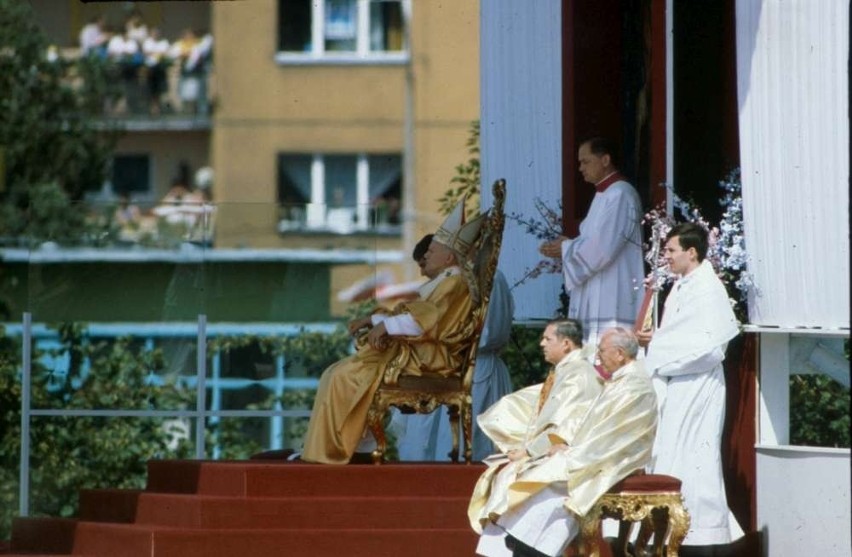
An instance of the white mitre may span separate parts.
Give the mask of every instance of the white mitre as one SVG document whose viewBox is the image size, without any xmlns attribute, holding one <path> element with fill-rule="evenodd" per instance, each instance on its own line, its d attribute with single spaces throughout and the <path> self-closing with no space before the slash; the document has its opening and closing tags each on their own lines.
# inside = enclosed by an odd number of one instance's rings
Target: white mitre
<svg viewBox="0 0 852 557">
<path fill-rule="evenodd" d="M 480 214 L 469 222 L 465 222 L 465 204 L 468 196 L 464 196 L 433 235 L 433 240 L 448 247 L 457 253 L 462 259 L 466 259 L 472 247 L 479 237 L 482 227 L 486 220 L 487 213 Z"/>
</svg>

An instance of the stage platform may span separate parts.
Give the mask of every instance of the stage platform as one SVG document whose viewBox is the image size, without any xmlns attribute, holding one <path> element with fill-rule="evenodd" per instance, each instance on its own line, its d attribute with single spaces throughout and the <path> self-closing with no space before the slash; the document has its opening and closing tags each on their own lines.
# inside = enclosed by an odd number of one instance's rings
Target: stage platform
<svg viewBox="0 0 852 557">
<path fill-rule="evenodd" d="M 149 462 L 147 484 L 144 490 L 97 489 L 80 491 L 80 512 L 76 519 L 30 518 L 15 520 L 9 554 L 142 557 L 304 556 L 308 557 L 355 556 L 473 556 L 477 537 L 468 524 L 466 506 L 476 480 L 485 468 L 481 465 L 445 464 L 406 464 L 328 466 L 270 461 L 213 461 L 167 460 Z"/>
</svg>

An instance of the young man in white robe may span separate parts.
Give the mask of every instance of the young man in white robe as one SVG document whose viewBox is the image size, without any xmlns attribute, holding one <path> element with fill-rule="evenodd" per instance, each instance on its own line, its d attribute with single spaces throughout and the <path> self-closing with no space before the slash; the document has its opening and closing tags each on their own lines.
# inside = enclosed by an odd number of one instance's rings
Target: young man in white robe
<svg viewBox="0 0 852 557">
<path fill-rule="evenodd" d="M 666 300 L 660 327 L 655 331 L 638 331 L 639 343 L 648 347 L 645 365 L 653 380 L 660 403 L 660 424 L 654 450 L 653 473 L 670 475 L 682 479 L 682 495 L 692 521 L 683 545 L 710 545 L 730 543 L 744 534 L 727 505 L 721 458 L 721 440 L 725 415 L 726 391 L 723 363 L 727 343 L 740 332 L 726 289 L 707 259 L 708 233 L 702 226 L 686 222 L 674 227 L 667 236 L 664 253 L 671 272 L 680 276 Z"/>
<path fill-rule="evenodd" d="M 508 368 L 499 355 L 510 339 L 514 304 L 505 276 L 498 270 L 495 275 L 484 326 L 480 336 L 472 388 L 472 411 L 474 416 L 478 416 L 498 400 L 512 391 L 512 383 Z M 449 420 L 445 412 L 440 409 L 428 414 L 394 414 L 392 426 L 398 431 L 397 451 L 401 461 L 449 461 L 452 444 L 452 434 Z M 482 432 L 478 424 L 474 423 L 472 448 L 474 461 L 481 461 L 494 452 L 494 446 L 490 439 Z M 429 278 L 425 271 L 425 253 L 432 235 L 426 235 L 415 248 L 412 256 L 421 268 L 421 273 Z"/>
<path fill-rule="evenodd" d="M 485 556 L 560 556 L 579 531 L 579 520 L 611 486 L 649 462 L 656 427 L 657 411 L 656 395 L 641 362 L 634 362 L 639 346 L 632 332 L 622 328 L 608 330 L 602 336 L 598 356 L 609 378 L 604 380 L 588 363 L 577 336 L 572 335 L 570 342 L 556 333 L 556 326 L 580 328 L 569 319 L 564 325 L 551 325 L 546 329 L 542 342 L 546 359 L 555 362 L 561 348 L 569 348 L 556 367 L 551 389 L 546 384 L 533 386 L 506 397 L 478 419 L 482 428 L 504 452 L 489 459 L 489 467 L 477 483 L 467 512 L 472 526 L 481 536 L 476 553 Z"/>
<path fill-rule="evenodd" d="M 644 273 L 641 226 L 643 214 L 641 201 L 636 191 L 618 171 L 614 162 L 614 146 L 605 138 L 592 138 L 582 143 L 578 151 L 579 167 L 585 181 L 595 186 L 596 193 L 585 218 L 580 224 L 578 236 L 574 238 L 560 237 L 541 245 L 540 252 L 547 257 L 561 258 L 565 289 L 570 298 L 568 317 L 579 320 L 584 327 L 586 343 L 595 344 L 601 330 L 615 326 L 632 327 L 641 305 Z"/>
</svg>

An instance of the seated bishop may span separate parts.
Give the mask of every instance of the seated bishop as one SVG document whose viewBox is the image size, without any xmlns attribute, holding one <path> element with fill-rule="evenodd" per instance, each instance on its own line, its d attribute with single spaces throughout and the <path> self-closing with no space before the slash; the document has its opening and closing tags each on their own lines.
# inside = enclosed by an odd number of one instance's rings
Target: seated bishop
<svg viewBox="0 0 852 557">
<path fill-rule="evenodd" d="M 612 485 L 649 463 L 656 428 L 657 410 L 656 394 L 640 361 L 635 361 L 639 345 L 632 332 L 620 327 L 603 332 L 597 354 L 601 364 L 600 378 L 587 362 L 581 349 L 582 331 L 577 321 L 568 320 L 547 326 L 541 343 L 546 359 L 557 366 L 544 384 L 527 388 L 504 398 L 479 418 L 480 426 L 505 453 L 488 459 L 489 466 L 475 486 L 468 510 L 471 525 L 480 536 L 476 554 L 489 557 L 534 556 L 561 556 L 578 532 L 580 520 Z"/>
<path fill-rule="evenodd" d="M 356 320 L 349 324 L 350 331 L 354 333 L 367 327 L 366 341 L 354 354 L 333 364 L 322 373 L 300 459 L 308 462 L 332 464 L 347 464 L 356 452 L 365 453 L 374 449 L 375 441 L 365 427 L 368 410 L 377 389 L 386 376 L 393 379 L 401 375 L 441 374 L 445 376 L 458 371 L 474 332 L 470 316 L 473 306 L 467 282 L 461 272 L 466 258 L 477 240 L 485 220 L 485 214 L 465 223 L 465 198 L 454 209 L 435 233 L 425 256 L 425 273 L 433 278 L 420 287 L 418 299 L 401 303 L 391 311 L 378 310 L 367 318 Z"/>
</svg>

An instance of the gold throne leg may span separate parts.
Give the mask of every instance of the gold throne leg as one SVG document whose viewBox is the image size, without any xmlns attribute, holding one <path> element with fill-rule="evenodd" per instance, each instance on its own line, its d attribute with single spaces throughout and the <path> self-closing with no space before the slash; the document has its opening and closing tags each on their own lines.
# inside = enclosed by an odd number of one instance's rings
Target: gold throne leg
<svg viewBox="0 0 852 557">
<path fill-rule="evenodd" d="M 457 463 L 459 456 L 459 407 L 456 405 L 449 405 L 448 410 L 452 440 L 452 449 L 448 455 L 453 463 Z"/>
<path fill-rule="evenodd" d="M 579 550 L 584 557 L 600 557 L 600 553 L 598 545 L 598 541 L 601 537 L 602 507 L 597 503 L 581 521 L 580 528 L 580 545 Z"/>
<path fill-rule="evenodd" d="M 652 516 L 647 516 L 642 519 L 639 531 L 636 539 L 634 552 L 637 557 L 644 557 L 646 554 L 646 547 L 651 536 L 654 531 L 654 526 Z"/>
<path fill-rule="evenodd" d="M 382 422 L 384 418 L 385 408 L 381 406 L 381 411 L 372 405 L 367 416 L 367 425 L 370 431 L 373 435 L 376 441 L 376 448 L 372 451 L 371 456 L 373 464 L 377 465 L 382 463 L 387 443 L 384 428 Z"/>
<path fill-rule="evenodd" d="M 663 557 L 663 550 L 667 537 L 669 531 L 668 514 L 667 508 L 658 508 L 660 507 L 654 509 L 651 516 L 654 533 L 654 555 L 657 557 Z"/>
<path fill-rule="evenodd" d="M 472 423 L 472 409 L 470 404 L 463 404 L 461 411 L 461 422 L 463 430 L 464 448 L 464 457 L 465 463 L 470 464 L 472 460 L 472 442 L 473 438 Z"/>
<path fill-rule="evenodd" d="M 690 518 L 688 513 L 682 503 L 682 496 L 678 495 L 678 501 L 668 507 L 668 522 L 670 533 L 666 554 L 666 557 L 678 557 L 680 547 L 689 529 L 690 523 Z"/>
</svg>

